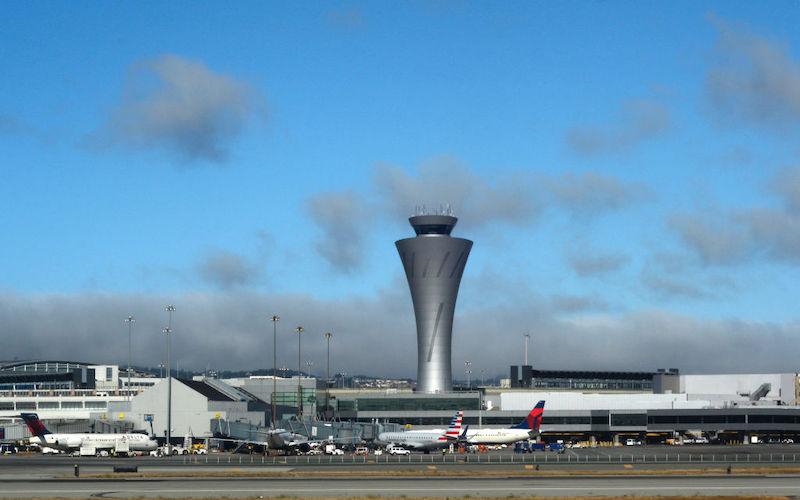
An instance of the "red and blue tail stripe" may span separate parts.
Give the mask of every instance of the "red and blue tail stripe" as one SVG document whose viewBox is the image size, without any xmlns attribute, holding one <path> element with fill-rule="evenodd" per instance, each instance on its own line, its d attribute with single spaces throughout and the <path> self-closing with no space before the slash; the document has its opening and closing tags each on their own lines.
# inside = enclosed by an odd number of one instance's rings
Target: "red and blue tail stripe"
<svg viewBox="0 0 800 500">
<path fill-rule="evenodd" d="M 536 406 L 534 407 L 523 421 L 511 427 L 513 428 L 522 429 L 526 429 L 537 432 L 539 431 L 541 425 L 543 412 L 544 411 L 545 401 L 542 400 L 538 402 Z"/>
<path fill-rule="evenodd" d="M 461 431 L 462 427 L 463 415 L 463 411 L 459 410 L 450 421 L 450 424 L 444 435 L 443 435 L 437 440 L 441 441 L 445 441 L 458 440 L 462 433 Z"/>
<path fill-rule="evenodd" d="M 46 435 L 51 433 L 44 425 L 36 413 L 21 413 L 20 416 L 27 425 L 32 435 L 39 437 Z"/>
</svg>

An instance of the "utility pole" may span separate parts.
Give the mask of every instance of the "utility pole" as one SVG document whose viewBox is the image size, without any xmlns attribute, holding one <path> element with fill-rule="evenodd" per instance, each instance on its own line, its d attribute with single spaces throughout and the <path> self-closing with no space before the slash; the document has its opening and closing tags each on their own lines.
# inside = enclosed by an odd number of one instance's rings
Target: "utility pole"
<svg viewBox="0 0 800 500">
<path fill-rule="evenodd" d="M 303 326 L 298 326 L 295 328 L 298 338 L 298 376 L 297 411 L 298 420 L 302 419 L 303 412 L 302 409 L 303 403 L 302 399 L 301 370 L 301 335 L 304 330 Z"/>
<path fill-rule="evenodd" d="M 131 362 L 132 354 L 132 325 L 135 321 L 134 317 L 130 315 L 124 320 L 128 325 L 128 338 L 129 350 L 128 348 L 127 387 L 128 401 L 131 402 L 131 368 L 132 360 Z"/>
<path fill-rule="evenodd" d="M 175 310 L 174 305 L 166 305 L 166 310 L 168 313 L 168 327 L 163 330 L 163 332 L 167 338 L 167 354 L 166 371 L 167 377 L 167 441 L 166 445 L 167 455 L 171 457 L 171 412 L 172 408 L 171 404 L 172 400 L 171 383 L 171 352 L 171 335 L 172 331 L 171 326 L 172 314 Z"/>
<path fill-rule="evenodd" d="M 274 315 L 270 318 L 273 323 L 273 390 L 271 395 L 272 411 L 271 416 L 273 430 L 276 428 L 276 400 L 277 378 L 277 323 L 280 319 L 278 315 Z"/>
</svg>

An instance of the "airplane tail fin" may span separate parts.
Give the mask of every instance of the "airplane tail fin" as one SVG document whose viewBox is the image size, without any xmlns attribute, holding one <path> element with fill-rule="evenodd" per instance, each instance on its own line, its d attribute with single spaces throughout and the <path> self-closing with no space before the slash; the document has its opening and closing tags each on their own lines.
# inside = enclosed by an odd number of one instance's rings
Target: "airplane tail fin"
<svg viewBox="0 0 800 500">
<path fill-rule="evenodd" d="M 452 419 L 448 428 L 443 437 L 447 440 L 458 440 L 462 432 L 463 410 L 458 410 Z"/>
<path fill-rule="evenodd" d="M 523 421 L 511 427 L 513 428 L 522 429 L 527 429 L 534 433 L 539 432 L 540 427 L 545 404 L 544 400 L 538 402 L 536 406 L 534 407 Z"/>
<path fill-rule="evenodd" d="M 26 424 L 31 433 L 32 434 L 38 437 L 42 437 L 43 436 L 51 433 L 44 425 L 36 413 L 21 413 L 20 416 Z"/>
</svg>

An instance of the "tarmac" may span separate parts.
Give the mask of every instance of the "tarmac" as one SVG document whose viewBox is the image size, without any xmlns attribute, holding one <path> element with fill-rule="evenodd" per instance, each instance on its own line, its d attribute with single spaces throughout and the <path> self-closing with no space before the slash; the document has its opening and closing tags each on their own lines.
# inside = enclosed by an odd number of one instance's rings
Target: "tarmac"
<svg viewBox="0 0 800 500">
<path fill-rule="evenodd" d="M 0 482 L 0 498 L 92 497 L 113 498 L 139 497 L 152 498 L 201 498 L 270 497 L 284 496 L 311 497 L 385 496 L 390 497 L 449 496 L 494 497 L 538 495 L 567 496 L 679 495 L 683 496 L 734 495 L 762 496 L 767 495 L 800 496 L 800 476 L 752 477 L 696 477 L 691 476 L 669 477 L 630 477 L 513 478 L 389 478 L 261 479 L 89 480 L 47 480 Z"/>
<path fill-rule="evenodd" d="M 326 456 L 270 457 L 216 453 L 202 456 L 105 458 L 38 455 L 0 456 L 0 498 L 91 497 L 198 497 L 292 496 L 309 497 L 332 496 L 502 496 L 546 495 L 550 496 L 633 495 L 777 495 L 800 496 L 800 475 L 782 473 L 787 469 L 800 470 L 800 445 L 705 446 L 688 447 L 652 446 L 608 448 L 573 448 L 561 453 L 516 454 L 508 450 L 477 454 L 442 455 L 414 453 L 410 457 L 378 456 Z M 140 474 L 166 477 L 126 477 L 113 475 L 113 468 L 120 465 L 137 467 Z M 79 466 L 80 478 L 73 477 L 75 464 Z M 614 475 L 591 477 L 599 471 Z M 735 473 L 730 475 L 722 473 L 729 466 Z M 760 472 L 748 476 L 736 471 Z M 306 477 L 287 477 L 284 472 Z M 256 477 L 275 473 L 279 477 Z M 704 469 L 703 476 L 693 473 Z"/>
</svg>

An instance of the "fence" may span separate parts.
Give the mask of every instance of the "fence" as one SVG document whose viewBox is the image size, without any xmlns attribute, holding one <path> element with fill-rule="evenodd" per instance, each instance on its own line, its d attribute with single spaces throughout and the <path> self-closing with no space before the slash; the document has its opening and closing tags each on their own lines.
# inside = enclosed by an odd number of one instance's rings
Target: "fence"
<svg viewBox="0 0 800 500">
<path fill-rule="evenodd" d="M 632 464 L 699 464 L 798 463 L 799 453 L 740 453 L 736 454 L 670 453 L 598 455 L 557 454 L 549 453 L 517 454 L 504 453 L 500 454 L 485 453 L 481 454 L 446 454 L 432 453 L 395 456 L 386 454 L 378 456 L 348 455 L 282 456 L 238 455 L 185 456 L 181 458 L 184 465 L 316 465 L 379 464 L 446 464 L 450 463 L 485 464 Z"/>
</svg>

